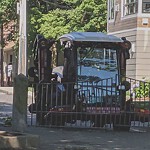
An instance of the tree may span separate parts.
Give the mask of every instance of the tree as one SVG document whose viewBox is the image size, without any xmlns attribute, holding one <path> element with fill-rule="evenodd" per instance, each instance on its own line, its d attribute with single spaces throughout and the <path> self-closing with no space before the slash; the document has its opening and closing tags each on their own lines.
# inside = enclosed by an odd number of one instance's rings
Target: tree
<svg viewBox="0 0 150 150">
<path fill-rule="evenodd" d="M 28 51 L 29 57 L 32 53 L 32 49 L 34 40 L 37 34 L 41 34 L 47 38 L 51 38 L 58 39 L 58 37 L 66 33 L 68 33 L 74 31 L 97 31 L 106 32 L 106 0 L 31 0 L 27 3 L 29 3 L 28 16 L 29 16 L 28 21 Z"/>
<path fill-rule="evenodd" d="M 16 2 L 17 4 L 16 0 L 4 0 L 0 2 L 0 25 L 4 27 L 4 31 L 7 30 L 7 34 L 8 33 L 10 34 L 4 35 L 3 47 L 6 43 L 7 43 L 12 40 L 15 41 L 17 37 L 15 36 L 16 34 L 14 25 L 15 27 L 17 18 L 16 11 L 16 7 L 17 5 Z"/>
<path fill-rule="evenodd" d="M 37 32 L 39 28 L 39 26 L 40 26 L 38 21 L 37 20 L 42 17 L 42 12 L 40 12 L 40 10 L 36 7 L 32 7 L 34 8 L 30 9 L 30 14 L 27 22 L 28 22 L 27 28 L 28 34 L 27 32 L 28 38 L 27 37 L 28 41 L 28 50 L 29 48 L 28 54 L 30 55 L 32 48 L 33 44 L 36 34 L 38 34 L 38 32 Z"/>
<path fill-rule="evenodd" d="M 0 23 L 4 22 L 2 23 L 4 23 L 8 21 L 16 19 L 16 0 L 4 0 L 0 2 Z"/>
<path fill-rule="evenodd" d="M 40 27 L 38 30 L 38 32 L 42 34 L 47 38 L 55 38 L 57 39 L 62 34 L 74 31 L 100 31 L 105 32 L 106 30 L 106 0 L 72 0 L 74 1 L 68 0 L 64 0 L 63 2 L 69 6 L 69 2 L 70 4 L 70 6 L 76 6 L 74 7 L 68 7 L 68 9 L 63 9 L 59 8 L 53 9 L 48 12 L 48 14 L 43 14 L 41 18 L 38 20 Z M 58 5 L 58 1 L 56 0 L 57 2 Z"/>
<path fill-rule="evenodd" d="M 27 32 L 28 38 L 27 37 L 28 41 L 28 55 L 30 56 L 32 53 L 32 49 L 34 40 L 37 34 L 41 34 L 38 31 L 38 30 L 40 27 L 40 23 L 38 21 L 42 16 L 42 14 L 46 14 L 47 12 L 46 8 L 45 10 L 46 6 L 46 3 L 42 1 L 38 0 L 32 0 L 28 1 L 28 12 L 27 17 L 28 15 L 27 22 L 27 28 L 28 34 Z"/>
</svg>

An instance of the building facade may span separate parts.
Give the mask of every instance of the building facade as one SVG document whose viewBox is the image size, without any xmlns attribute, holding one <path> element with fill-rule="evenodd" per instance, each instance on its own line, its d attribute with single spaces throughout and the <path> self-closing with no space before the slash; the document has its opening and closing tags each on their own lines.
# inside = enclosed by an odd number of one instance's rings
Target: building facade
<svg viewBox="0 0 150 150">
<path fill-rule="evenodd" d="M 108 6 L 107 29 L 108 34 L 117 35 L 115 36 L 122 37 L 126 37 L 127 40 L 131 41 L 132 45 L 131 49 L 130 50 L 130 58 L 127 63 L 127 76 L 132 78 L 141 79 L 145 78 L 149 80 L 150 78 L 150 26 L 150 0 L 108 0 L 107 2 Z"/>
<path fill-rule="evenodd" d="M 14 52 L 14 48 L 15 44 L 13 40 L 12 39 L 13 35 L 15 31 L 15 23 L 14 21 L 10 21 L 3 25 L 3 38 L 5 45 L 3 49 L 3 76 L 4 86 L 7 86 L 7 68 L 8 64 L 10 64 L 11 63 L 13 67 L 12 73 L 13 72 L 14 72 L 15 63 L 14 60 L 15 60 L 14 57 L 15 59 Z"/>
</svg>

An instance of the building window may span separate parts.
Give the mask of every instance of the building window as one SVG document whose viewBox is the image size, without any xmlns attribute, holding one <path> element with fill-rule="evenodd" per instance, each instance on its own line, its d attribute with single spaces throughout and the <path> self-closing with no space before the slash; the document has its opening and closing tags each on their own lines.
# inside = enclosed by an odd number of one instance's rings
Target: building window
<svg viewBox="0 0 150 150">
<path fill-rule="evenodd" d="M 138 0 L 124 0 L 124 16 L 135 14 L 138 12 Z"/>
<path fill-rule="evenodd" d="M 109 12 L 108 16 L 109 20 L 115 19 L 114 18 L 114 1 L 116 0 L 109 0 L 108 3 L 108 14 Z"/>
<path fill-rule="evenodd" d="M 145 13 L 150 13 L 150 0 L 143 0 L 142 3 L 142 12 Z"/>
</svg>

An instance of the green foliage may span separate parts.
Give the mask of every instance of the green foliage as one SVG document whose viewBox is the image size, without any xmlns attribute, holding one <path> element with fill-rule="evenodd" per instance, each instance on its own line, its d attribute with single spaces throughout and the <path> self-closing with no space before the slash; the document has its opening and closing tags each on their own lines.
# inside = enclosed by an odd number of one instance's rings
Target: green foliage
<svg viewBox="0 0 150 150">
<path fill-rule="evenodd" d="M 47 14 L 43 15 L 38 21 L 39 21 L 41 25 L 39 30 L 37 30 L 47 38 L 56 38 L 61 35 L 65 33 L 68 33 L 70 30 L 70 26 L 68 18 L 69 14 L 72 11 L 68 10 L 63 10 L 57 9 L 53 11 L 51 11 Z"/>
<path fill-rule="evenodd" d="M 100 31 L 105 32 L 106 30 L 106 1 L 104 0 L 98 0 L 100 1 L 92 0 L 73 0 L 75 1 L 68 0 L 64 0 L 64 2 L 71 3 L 76 6 L 74 8 L 65 10 L 59 8 L 52 10 L 49 11 L 48 14 L 43 14 L 42 17 L 37 20 L 37 21 L 40 25 L 38 32 L 42 34 L 47 38 L 55 38 L 57 39 L 60 35 L 74 31 Z"/>
<path fill-rule="evenodd" d="M 7 42 L 10 41 L 17 41 L 17 32 L 13 30 L 18 28 L 15 27 L 14 21 L 15 23 L 17 19 L 16 11 L 17 5 L 17 1 L 15 0 L 1 0 L 0 3 L 0 27 L 2 24 L 4 28 L 4 26 L 7 27 L 7 25 L 11 25 L 11 26 L 16 28 L 12 29 L 10 27 L 9 32 L 10 32 L 9 36 L 8 33 L 5 37 L 5 39 L 3 39 L 2 43 L 2 47 L 4 47 Z"/>
<path fill-rule="evenodd" d="M 11 20 L 15 20 L 16 18 L 16 5 L 17 1 L 15 0 L 1 0 L 0 5 L 0 24 L 3 23 L 4 23 Z"/>
<path fill-rule="evenodd" d="M 60 36 L 66 33 L 68 33 L 74 31 L 100 31 L 105 32 L 106 30 L 106 0 L 65 0 L 47 1 L 47 3 L 37 0 L 31 0 L 30 2 L 29 0 L 28 21 L 28 55 L 32 54 L 32 48 L 35 36 L 38 34 L 42 34 L 43 35 L 47 38 L 52 38 L 56 39 Z"/>
<path fill-rule="evenodd" d="M 64 0 L 46 1 L 48 2 L 37 0 L 31 0 L 26 2 L 28 2 L 28 8 L 27 12 L 28 18 L 28 24 L 27 22 L 28 28 L 28 52 L 29 56 L 32 52 L 31 50 L 32 48 L 34 39 L 37 33 L 38 34 L 42 34 L 47 38 L 53 38 L 57 39 L 60 35 L 74 31 L 100 31 L 105 32 L 106 30 L 106 0 Z M 17 6 L 17 1 L 15 0 L 1 0 L 0 5 L 0 24 L 9 22 L 9 21 L 13 20 L 17 20 L 17 16 L 16 12 Z M 18 35 L 15 33 L 17 36 L 13 36 L 13 40 L 17 41 Z M 18 29 L 17 27 L 17 31 L 18 33 Z"/>
<path fill-rule="evenodd" d="M 150 91 L 150 82 L 143 82 L 141 81 L 139 85 L 140 86 L 134 89 L 134 90 L 136 98 L 149 97 Z"/>
<path fill-rule="evenodd" d="M 34 7 L 30 9 L 30 13 L 28 23 L 28 27 L 27 25 L 28 31 L 28 50 L 29 48 L 28 54 L 31 55 L 30 53 L 32 52 L 31 49 L 32 51 L 33 42 L 35 38 L 36 34 L 38 34 L 38 32 L 37 32 L 39 28 L 39 26 L 40 26 L 38 21 L 37 20 L 42 17 L 42 12 L 36 7 Z"/>
<path fill-rule="evenodd" d="M 27 13 L 28 11 L 27 16 L 28 16 L 27 21 L 27 28 L 28 34 L 27 32 L 28 38 L 27 36 L 28 42 L 28 55 L 30 56 L 32 53 L 33 44 L 35 37 L 38 34 L 42 34 L 38 32 L 39 27 L 40 29 L 40 24 L 39 19 L 40 19 L 43 17 L 41 16 L 47 13 L 46 4 L 45 2 L 38 0 L 31 0 L 29 1 L 28 2 L 28 6 Z"/>
<path fill-rule="evenodd" d="M 33 52 L 31 51 L 33 43 L 36 34 L 42 34 L 47 38 L 53 38 L 57 39 L 60 35 L 74 31 L 100 31 L 105 32 L 106 30 L 106 0 L 61 0 L 49 1 L 31 0 L 29 1 L 28 2 L 28 8 L 27 12 L 28 18 L 28 50 L 29 48 L 28 53 L 29 55 Z M 11 20 L 16 20 L 17 18 L 16 10 L 17 8 L 17 1 L 15 0 L 2 0 L 0 3 L 0 24 L 9 22 Z M 17 40 L 17 36 L 15 36 L 13 40 Z"/>
</svg>

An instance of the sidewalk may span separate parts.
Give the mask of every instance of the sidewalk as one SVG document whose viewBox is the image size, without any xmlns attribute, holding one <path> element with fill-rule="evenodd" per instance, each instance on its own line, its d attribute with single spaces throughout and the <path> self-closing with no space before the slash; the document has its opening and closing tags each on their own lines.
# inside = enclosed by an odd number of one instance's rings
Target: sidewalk
<svg viewBox="0 0 150 150">
<path fill-rule="evenodd" d="M 0 87 L 0 91 L 1 93 L 5 93 L 11 95 L 13 94 L 13 87 Z M 32 94 L 32 92 L 30 91 L 28 91 L 28 96 L 31 96 Z"/>
<path fill-rule="evenodd" d="M 32 127 L 28 127 L 26 132 L 25 133 L 34 135 L 38 135 L 40 138 L 40 146 L 39 150 L 149 150 L 150 148 L 150 141 L 149 143 L 150 136 L 149 132 L 134 132 L 136 131 L 128 132 L 115 132 L 111 130 L 105 130 L 97 129 L 93 130 L 89 129 L 72 129 L 66 128 L 68 129 L 62 128 L 52 128 Z M 11 130 L 11 128 L 5 127 L 4 130 Z"/>
</svg>

